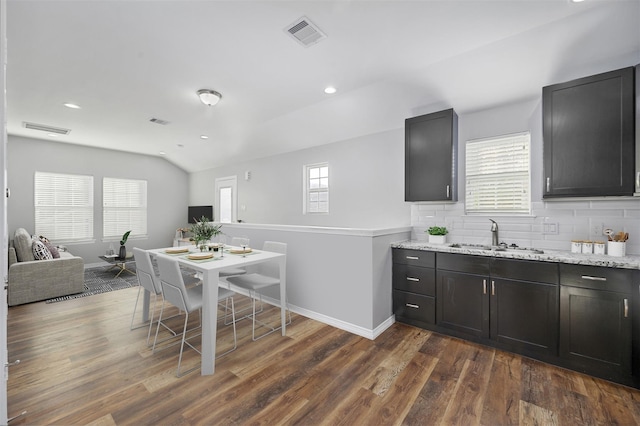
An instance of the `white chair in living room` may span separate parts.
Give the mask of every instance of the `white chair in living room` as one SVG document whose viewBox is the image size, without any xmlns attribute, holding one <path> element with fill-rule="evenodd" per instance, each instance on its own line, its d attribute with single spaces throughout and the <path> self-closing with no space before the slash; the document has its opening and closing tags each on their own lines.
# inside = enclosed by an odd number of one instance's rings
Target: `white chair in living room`
<svg viewBox="0 0 640 426">
<path fill-rule="evenodd" d="M 261 290 L 266 288 L 280 285 L 279 269 L 278 265 L 273 262 L 268 262 L 257 265 L 257 272 L 234 276 L 226 278 L 228 282 L 238 287 L 249 291 L 250 296 L 252 300 L 252 313 L 242 318 L 250 317 L 252 320 L 252 340 L 255 341 L 277 330 L 281 329 L 281 325 L 276 328 L 256 318 L 258 313 L 262 312 L 262 303 L 263 303 Z M 262 250 L 286 254 L 287 250 L 287 244 L 279 242 L 266 241 Z M 256 321 L 261 326 L 270 330 L 256 338 Z M 259 299 L 261 309 L 256 312 L 256 303 Z M 291 324 L 291 315 L 287 308 L 288 314 L 288 320 L 287 324 Z M 286 299 L 283 303 L 287 304 Z"/>
<path fill-rule="evenodd" d="M 132 330 L 147 326 L 147 322 L 137 326 L 133 326 L 141 293 L 146 290 L 153 296 L 153 304 L 149 312 L 150 317 L 148 324 L 147 346 L 150 346 L 150 335 L 154 319 L 156 308 L 156 304 L 158 299 L 161 294 L 161 286 L 152 264 L 149 253 L 141 248 L 133 247 L 133 253 L 136 265 L 136 273 L 138 278 L 139 286 L 138 293 L 132 316 L 130 328 Z M 165 326 L 169 332 L 175 336 L 177 333 L 173 330 Z"/>
<path fill-rule="evenodd" d="M 189 339 L 200 336 L 200 334 L 196 334 L 187 338 L 187 333 L 194 330 L 198 327 L 187 330 L 187 326 L 189 318 L 189 314 L 197 310 L 201 312 L 202 304 L 202 286 L 197 286 L 186 288 L 181 271 L 177 260 L 160 255 L 157 260 L 160 276 L 163 300 L 172 304 L 185 314 L 185 319 L 183 329 L 181 334 L 180 351 L 176 376 L 181 377 L 186 374 L 199 368 L 199 365 L 184 372 L 180 371 L 181 364 L 184 346 L 186 344 L 200 354 L 199 350 L 188 342 Z M 218 288 L 218 303 L 230 301 L 233 321 L 233 327 L 234 343 L 232 348 L 216 356 L 218 357 L 224 355 L 236 349 L 237 345 L 237 339 L 235 323 L 235 312 L 233 300 L 234 292 L 224 288 Z M 153 353 L 155 353 L 159 329 L 163 319 L 164 305 L 163 303 L 156 329 L 156 334 L 153 347 Z"/>
</svg>

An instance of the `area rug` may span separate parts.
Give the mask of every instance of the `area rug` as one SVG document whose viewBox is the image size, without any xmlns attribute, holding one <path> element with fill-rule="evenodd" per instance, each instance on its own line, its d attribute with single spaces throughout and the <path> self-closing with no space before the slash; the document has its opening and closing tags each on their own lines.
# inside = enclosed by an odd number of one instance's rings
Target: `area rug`
<svg viewBox="0 0 640 426">
<path fill-rule="evenodd" d="M 135 263 L 127 263 L 127 268 L 133 272 L 134 274 L 126 272 L 121 273 L 117 278 L 116 276 L 118 270 L 114 269 L 109 270 L 109 267 L 97 267 L 84 270 L 84 284 L 85 290 L 81 293 L 65 296 L 55 298 L 46 300 L 46 303 L 54 303 L 67 300 L 75 299 L 132 287 L 137 287 L 138 283 L 137 276 L 135 275 Z"/>
</svg>

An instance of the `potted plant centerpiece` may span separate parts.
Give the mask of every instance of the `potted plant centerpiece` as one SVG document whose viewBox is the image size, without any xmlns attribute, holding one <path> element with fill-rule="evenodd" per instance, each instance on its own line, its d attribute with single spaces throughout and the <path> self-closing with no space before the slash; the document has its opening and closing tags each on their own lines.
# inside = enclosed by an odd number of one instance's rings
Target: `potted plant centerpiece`
<svg viewBox="0 0 640 426">
<path fill-rule="evenodd" d="M 205 251 L 207 248 L 206 242 L 210 240 L 211 238 L 220 234 L 222 225 L 214 225 L 210 223 L 208 217 L 202 216 L 199 221 L 197 219 L 195 224 L 189 229 L 192 234 L 190 240 L 194 241 L 196 246 L 200 248 L 201 251 Z"/>
<path fill-rule="evenodd" d="M 446 241 L 446 235 L 448 231 L 446 227 L 433 226 L 429 228 L 425 231 L 429 234 L 429 243 L 436 244 L 444 244 Z"/>
</svg>

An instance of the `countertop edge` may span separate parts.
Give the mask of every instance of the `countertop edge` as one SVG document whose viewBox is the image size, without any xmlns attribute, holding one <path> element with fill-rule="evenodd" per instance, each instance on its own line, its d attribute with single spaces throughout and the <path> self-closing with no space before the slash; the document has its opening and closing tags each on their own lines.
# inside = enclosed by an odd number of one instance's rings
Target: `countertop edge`
<svg viewBox="0 0 640 426">
<path fill-rule="evenodd" d="M 450 247 L 449 244 L 432 244 L 421 241 L 412 241 L 411 240 L 391 244 L 391 248 L 397 248 L 440 252 L 472 255 L 489 257 L 504 258 L 572 264 L 627 269 L 635 269 L 640 270 L 640 256 L 631 256 L 617 257 L 605 255 L 583 254 L 560 251 L 546 250 L 542 254 L 529 252 L 525 253 L 513 252 L 506 252 L 482 249 L 464 248 Z"/>
</svg>

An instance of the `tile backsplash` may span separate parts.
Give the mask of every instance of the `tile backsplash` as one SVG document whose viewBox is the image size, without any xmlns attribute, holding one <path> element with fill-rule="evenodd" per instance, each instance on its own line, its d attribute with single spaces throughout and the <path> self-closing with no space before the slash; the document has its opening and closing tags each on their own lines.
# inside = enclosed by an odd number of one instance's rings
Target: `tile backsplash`
<svg viewBox="0 0 640 426">
<path fill-rule="evenodd" d="M 601 233 L 603 229 L 610 228 L 617 232 L 621 231 L 629 234 L 626 250 L 627 254 L 640 255 L 640 198 L 623 198 L 614 200 L 605 199 L 599 200 L 541 201 L 532 203 L 532 216 L 465 215 L 464 203 L 414 203 L 411 208 L 412 240 L 425 240 L 429 237 L 424 231 L 431 226 L 445 226 L 449 229 L 448 242 L 463 242 L 477 244 L 491 244 L 490 217 L 499 224 L 499 240 L 508 244 L 514 243 L 521 247 L 571 251 L 571 240 L 605 241 L 607 237 Z"/>
</svg>

